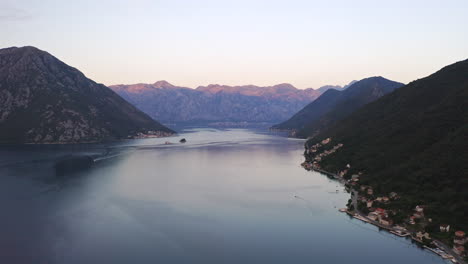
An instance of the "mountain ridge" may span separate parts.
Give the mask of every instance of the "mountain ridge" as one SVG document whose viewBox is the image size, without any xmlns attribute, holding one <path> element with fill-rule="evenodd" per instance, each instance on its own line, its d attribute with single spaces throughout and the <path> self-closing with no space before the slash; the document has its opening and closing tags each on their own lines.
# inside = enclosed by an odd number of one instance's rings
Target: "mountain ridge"
<svg viewBox="0 0 468 264">
<path fill-rule="evenodd" d="M 428 76 L 414 81 L 368 104 L 308 141 L 306 148 L 325 138 L 331 138 L 333 144 L 340 143 L 344 145 L 340 150 L 320 161 L 320 166 L 327 171 L 335 172 L 343 169 L 348 164 L 352 164 L 348 175 L 361 172 L 360 183 L 372 186 L 378 195 L 394 192 L 401 194 L 401 208 L 407 215 L 417 204 L 423 204 L 427 213 L 434 223 L 446 223 L 463 230 L 468 230 L 468 219 L 465 212 L 468 205 L 467 191 L 468 183 L 468 108 L 468 59 L 447 66 Z M 314 155 L 306 155 L 310 161 Z"/>
<path fill-rule="evenodd" d="M 152 84 L 116 85 L 108 86 L 113 90 L 154 118 L 167 123 L 177 123 L 232 122 L 278 122 L 295 112 L 305 105 L 319 96 L 320 92 L 314 89 L 299 89 L 290 84 L 286 83 L 263 87 L 254 85 L 230 86 L 226 85 L 212 84 L 205 86 L 199 86 L 195 89 L 173 85 L 169 83 L 156 87 Z"/>
<path fill-rule="evenodd" d="M 374 76 L 354 82 L 345 90 L 328 89 L 314 101 L 309 104 L 285 121 L 272 127 L 274 129 L 289 130 L 293 130 L 296 136 L 303 137 L 311 136 L 315 134 L 346 116 L 362 106 L 404 85 L 403 84 L 386 79 L 380 76 Z"/>
<path fill-rule="evenodd" d="M 174 132 L 155 121 L 127 102 L 110 89 L 89 79 L 77 69 L 66 64 L 47 52 L 31 46 L 24 47 L 12 47 L 0 50 L 0 143 L 77 143 L 121 139 L 149 132 L 156 134 L 170 134 Z"/>
</svg>

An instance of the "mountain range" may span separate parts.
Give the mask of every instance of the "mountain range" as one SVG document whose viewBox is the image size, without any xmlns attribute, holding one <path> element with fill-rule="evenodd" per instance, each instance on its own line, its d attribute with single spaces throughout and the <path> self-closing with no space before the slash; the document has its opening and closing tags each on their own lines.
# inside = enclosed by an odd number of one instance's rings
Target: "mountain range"
<svg viewBox="0 0 468 264">
<path fill-rule="evenodd" d="M 404 85 L 402 83 L 391 81 L 382 77 L 371 77 L 353 83 L 345 90 L 330 89 L 325 91 L 322 95 L 305 107 L 286 121 L 272 127 L 273 129 L 292 130 L 296 136 L 303 137 L 312 136 L 317 134 L 347 116 L 360 107 L 375 100 L 388 93 Z"/>
<path fill-rule="evenodd" d="M 354 80 L 349 83 L 349 84 L 342 86 L 330 85 L 326 85 L 321 87 L 317 89 L 319 92 L 323 93 L 328 90 L 331 89 L 339 90 L 341 91 L 346 89 L 356 82 L 358 81 L 356 80 Z"/>
<path fill-rule="evenodd" d="M 376 195 L 384 195 L 394 191 L 402 196 L 398 207 L 409 215 L 416 205 L 424 205 L 424 211 L 434 223 L 448 223 L 455 229 L 468 230 L 468 215 L 466 214 L 468 206 L 468 66 L 468 59 L 448 66 L 429 76 L 412 82 L 364 106 L 306 142 L 307 148 L 329 137 L 333 145 L 343 144 L 342 148 L 322 160 L 319 165 L 327 171 L 336 172 L 344 169 L 349 163 L 351 168 L 347 175 L 362 173 L 359 183 L 372 186 Z M 313 155 L 305 155 L 310 159 Z"/>
<path fill-rule="evenodd" d="M 194 89 L 172 85 L 164 80 L 151 84 L 115 85 L 109 87 L 153 118 L 165 123 L 193 123 L 200 124 L 218 122 L 248 122 L 257 123 L 261 122 L 274 123 L 287 119 L 307 104 L 316 99 L 323 92 L 311 88 L 302 90 L 286 83 L 265 87 L 261 87 L 253 85 L 237 86 L 231 86 L 214 84 L 206 86 L 201 86 Z M 333 86 L 334 89 L 344 89 L 340 86 Z M 321 90 L 326 90 L 333 87 L 327 86 Z"/>
<path fill-rule="evenodd" d="M 127 102 L 110 89 L 87 78 L 78 70 L 67 65 L 48 53 L 33 47 L 11 48 L 0 49 L 0 143 L 77 143 L 121 139 L 145 134 L 155 136 L 170 135 L 174 132 L 151 118 Z"/>
</svg>

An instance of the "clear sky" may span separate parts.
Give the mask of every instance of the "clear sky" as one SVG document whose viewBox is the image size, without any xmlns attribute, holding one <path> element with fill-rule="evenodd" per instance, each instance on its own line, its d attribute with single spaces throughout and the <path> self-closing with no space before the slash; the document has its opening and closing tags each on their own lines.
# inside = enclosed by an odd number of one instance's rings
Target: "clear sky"
<svg viewBox="0 0 468 264">
<path fill-rule="evenodd" d="M 166 80 L 177 85 L 192 87 L 214 83 L 234 85 L 248 84 L 267 85 L 288 82 L 300 88 L 317 87 L 327 84 L 345 84 L 352 80 L 379 75 L 405 83 L 425 76 L 449 64 L 468 58 L 468 0 L 404 0 L 383 1 L 373 0 L 334 1 L 294 0 L 237 0 L 233 1 L 213 0 L 76 0 L 72 1 L 56 0 L 0 0 L 0 47 L 32 45 L 49 52 L 68 64 L 77 68 L 94 80 L 108 85 L 123 83 L 154 82 L 158 80 Z"/>
</svg>

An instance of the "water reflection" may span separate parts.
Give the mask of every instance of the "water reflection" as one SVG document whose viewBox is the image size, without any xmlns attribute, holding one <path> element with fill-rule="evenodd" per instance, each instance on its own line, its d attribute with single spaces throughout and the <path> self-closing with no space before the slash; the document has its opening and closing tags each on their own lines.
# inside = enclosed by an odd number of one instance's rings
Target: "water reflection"
<svg viewBox="0 0 468 264">
<path fill-rule="evenodd" d="M 3 211 L 0 221 L 0 261 L 10 263 L 280 263 L 316 262 L 321 263 L 444 263 L 438 258 L 388 234 L 375 232 L 372 227 L 349 219 L 336 211 L 350 198 L 336 183 L 323 176 L 303 170 L 299 165 L 302 161 L 302 141 L 241 129 L 228 130 L 194 129 L 173 138 L 136 140 L 110 144 L 78 146 L 47 146 L 9 147 L 1 150 L 0 177 L 0 205 Z M 77 170 L 69 170 L 57 176 L 56 163 L 71 155 L 75 157 L 94 157 L 92 166 Z M 188 139 L 185 144 L 177 143 L 182 137 Z M 166 140 L 175 143 L 166 146 Z"/>
</svg>

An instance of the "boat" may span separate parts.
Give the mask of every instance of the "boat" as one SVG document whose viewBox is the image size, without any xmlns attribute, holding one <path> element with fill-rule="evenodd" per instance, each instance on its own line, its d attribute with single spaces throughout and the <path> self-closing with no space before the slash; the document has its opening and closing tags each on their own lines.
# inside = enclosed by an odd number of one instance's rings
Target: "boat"
<svg viewBox="0 0 468 264">
<path fill-rule="evenodd" d="M 187 142 L 186 141 L 186 140 L 187 139 L 183 138 L 178 142 L 183 143 Z"/>
</svg>

